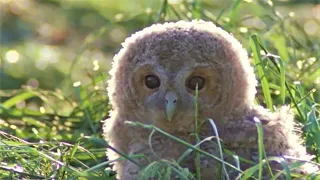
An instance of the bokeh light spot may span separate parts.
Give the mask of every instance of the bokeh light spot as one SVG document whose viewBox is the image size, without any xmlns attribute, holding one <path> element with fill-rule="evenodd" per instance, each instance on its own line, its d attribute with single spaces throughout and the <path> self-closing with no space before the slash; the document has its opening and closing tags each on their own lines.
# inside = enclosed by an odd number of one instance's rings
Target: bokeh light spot
<svg viewBox="0 0 320 180">
<path fill-rule="evenodd" d="M 295 13 L 293 12 L 289 12 L 288 16 L 289 14 L 289 17 L 294 17 L 295 15 Z"/>
<path fill-rule="evenodd" d="M 18 128 L 17 127 L 16 125 L 10 125 L 9 127 L 14 130 Z"/>
<path fill-rule="evenodd" d="M 35 128 L 30 129 L 32 130 L 32 131 L 35 135 L 39 134 L 38 130 Z"/>
<path fill-rule="evenodd" d="M 226 17 L 225 17 L 222 19 L 226 22 L 230 22 L 230 18 Z"/>
<path fill-rule="evenodd" d="M 187 12 L 187 16 L 188 18 L 192 18 L 192 13 L 191 12 Z"/>
<path fill-rule="evenodd" d="M 94 66 L 99 65 L 99 64 L 98 60 L 94 60 L 93 63 Z"/>
<path fill-rule="evenodd" d="M 264 50 L 260 50 L 260 54 L 264 56 L 265 55 L 266 55 L 265 51 Z"/>
<path fill-rule="evenodd" d="M 312 11 L 314 12 L 312 12 L 314 17 L 319 20 L 320 20 L 320 4 L 318 5 L 317 5 L 314 7 Z"/>
<path fill-rule="evenodd" d="M 48 62 L 47 61 L 37 60 L 36 65 L 35 63 L 36 67 L 40 70 L 42 70 L 46 69 L 46 68 L 48 64 Z"/>
<path fill-rule="evenodd" d="M 9 50 L 5 55 L 5 57 L 7 61 L 7 62 L 12 63 L 16 63 L 20 58 L 20 54 L 15 50 Z"/>
<path fill-rule="evenodd" d="M 310 64 L 312 64 L 316 61 L 316 57 L 312 57 L 308 59 L 308 64 L 312 65 Z"/>
<path fill-rule="evenodd" d="M 124 14 L 120 13 L 118 15 L 117 13 L 114 17 L 116 21 L 120 21 L 123 20 L 124 16 Z"/>
<path fill-rule="evenodd" d="M 27 85 L 31 87 L 35 88 L 39 87 L 39 83 L 37 79 L 32 79 L 34 78 L 30 79 L 27 81 Z"/>
<path fill-rule="evenodd" d="M 5 3 L 9 3 L 13 0 L 0 0 L 0 3 L 7 4 Z"/>
<path fill-rule="evenodd" d="M 182 3 L 182 0 L 168 0 L 168 4 L 178 4 Z"/>
<path fill-rule="evenodd" d="M 240 27 L 239 30 L 241 33 L 247 33 L 248 31 L 249 30 L 245 27 Z"/>
<path fill-rule="evenodd" d="M 312 35 L 316 33 L 318 29 L 318 27 L 317 23 L 313 20 L 308 20 L 304 25 L 304 29 L 307 34 Z"/>
<path fill-rule="evenodd" d="M 93 62 L 94 68 L 93 69 L 94 71 L 98 71 L 99 69 L 99 64 L 98 60 L 94 60 Z"/>
<path fill-rule="evenodd" d="M 299 60 L 298 59 L 297 63 L 296 63 L 298 68 L 301 69 L 302 69 L 303 61 Z"/>
<path fill-rule="evenodd" d="M 152 9 L 150 8 L 146 8 L 145 12 L 148 14 L 151 14 L 152 13 Z"/>
<path fill-rule="evenodd" d="M 39 109 L 39 111 L 43 114 L 46 112 L 44 107 L 41 106 Z"/>
<path fill-rule="evenodd" d="M 24 101 L 18 101 L 20 102 L 16 103 L 16 108 L 19 109 L 24 109 L 26 106 L 26 102 Z"/>
<path fill-rule="evenodd" d="M 78 81 L 72 84 L 74 85 L 72 86 L 77 87 L 81 85 L 81 83 L 82 82 Z"/>
<path fill-rule="evenodd" d="M 94 71 L 98 71 L 100 67 L 98 66 L 100 65 L 95 65 L 93 69 Z"/>
<path fill-rule="evenodd" d="M 109 34 L 111 39 L 113 39 L 111 40 L 117 43 L 120 43 L 121 42 L 126 38 L 127 34 L 125 30 L 126 29 L 124 29 L 121 27 L 114 27 L 110 32 Z"/>
</svg>

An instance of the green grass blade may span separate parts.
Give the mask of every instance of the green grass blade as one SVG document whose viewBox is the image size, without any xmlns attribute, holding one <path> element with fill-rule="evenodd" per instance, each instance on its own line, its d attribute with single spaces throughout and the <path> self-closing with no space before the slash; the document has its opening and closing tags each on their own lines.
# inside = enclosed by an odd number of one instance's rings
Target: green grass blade
<svg viewBox="0 0 320 180">
<path fill-rule="evenodd" d="M 195 129 L 196 143 L 199 143 L 200 141 L 199 134 L 199 130 L 198 113 L 198 83 L 196 86 L 195 97 L 194 96 L 195 101 L 194 99 L 195 112 L 194 116 L 195 118 Z M 195 160 L 196 172 L 196 176 L 197 180 L 201 180 L 201 176 L 200 163 L 200 154 L 197 152 L 195 152 Z"/>
<path fill-rule="evenodd" d="M 163 0 L 162 6 L 161 7 L 157 18 L 157 22 L 162 22 L 164 21 L 167 14 L 167 7 L 169 6 L 168 4 L 168 0 Z"/>
<path fill-rule="evenodd" d="M 285 85 L 286 81 L 285 76 L 285 71 L 284 66 L 282 60 L 283 59 L 279 59 L 279 64 L 280 68 L 279 66 L 280 72 L 280 95 L 282 103 L 283 105 L 285 102 L 286 92 L 285 87 L 286 89 Z"/>
<path fill-rule="evenodd" d="M 267 161 L 276 161 L 276 162 L 281 164 L 285 172 L 286 178 L 286 180 L 291 180 L 291 174 L 290 169 L 287 162 L 286 162 L 284 158 L 280 157 L 282 158 L 278 157 L 272 157 L 267 159 L 269 160 Z M 283 174 L 283 171 L 280 171 L 280 172 L 271 178 L 271 180 L 275 180 L 279 178 L 278 177 L 282 174 Z"/>
<path fill-rule="evenodd" d="M 283 61 L 288 62 L 290 58 L 287 46 L 286 44 L 287 44 L 285 37 L 283 34 L 279 34 L 275 35 L 275 34 L 271 37 L 272 39 L 275 47 L 278 51 L 279 55 Z"/>
<path fill-rule="evenodd" d="M 198 0 L 193 0 L 192 3 L 192 17 L 195 19 L 201 19 L 201 13 L 202 15 L 201 10 L 202 12 L 201 7 L 201 2 Z"/>
<path fill-rule="evenodd" d="M 279 75 L 280 76 L 276 76 L 279 77 L 280 81 L 280 96 L 282 104 L 286 103 L 285 102 L 286 92 L 286 85 L 285 70 L 284 65 L 282 60 L 284 60 L 278 56 L 271 54 L 266 51 L 266 49 L 263 50 L 267 53 L 268 53 L 267 56 L 271 61 L 278 71 Z M 271 84 L 268 85 L 271 87 Z"/>
<path fill-rule="evenodd" d="M 263 172 L 262 166 L 262 162 L 265 155 L 264 151 L 263 136 L 263 132 L 262 125 L 260 121 L 257 117 L 254 117 L 254 120 L 257 127 L 258 137 L 258 145 L 259 149 L 258 147 L 259 153 L 259 167 L 258 165 L 259 169 L 258 168 L 259 172 L 259 179 L 262 179 L 262 170 Z"/>
<path fill-rule="evenodd" d="M 215 134 L 217 138 L 217 141 L 219 152 L 220 157 L 223 161 L 223 156 L 224 158 L 223 153 L 222 147 L 221 145 L 219 136 L 217 128 L 213 120 L 211 119 L 209 119 L 209 121 Z M 230 179 L 227 171 L 225 165 L 224 161 L 223 163 L 220 164 L 222 164 L 222 168 L 225 176 L 227 180 L 229 180 Z M 237 167 L 239 167 L 238 165 Z"/>
<path fill-rule="evenodd" d="M 238 13 L 239 15 L 239 10 L 241 2 L 241 0 L 232 0 L 234 1 L 231 7 L 230 12 L 229 19 L 230 17 L 229 25 L 231 25 L 237 21 L 238 16 L 239 17 Z"/>
<path fill-rule="evenodd" d="M 148 125 L 137 122 L 127 121 L 125 121 L 125 124 L 131 126 L 135 126 L 151 130 L 154 130 L 163 135 L 170 138 L 171 139 L 193 150 L 200 153 L 201 154 L 207 156 L 216 160 L 221 163 L 225 162 L 223 163 L 226 163 L 224 164 L 234 169 L 238 172 L 243 172 L 231 164 L 226 162 L 222 160 L 221 159 L 216 157 L 209 153 L 200 149 L 196 148 L 192 145 L 174 136 L 173 136 L 166 132 L 152 125 Z"/>
<path fill-rule="evenodd" d="M 313 138 L 312 138 L 317 149 L 320 149 L 320 126 L 319 119 L 317 119 L 316 112 L 316 106 L 320 106 L 316 104 L 312 106 L 312 110 L 307 114 L 307 119 L 308 123 L 306 127 L 307 128 L 307 132 L 311 133 L 313 136 Z"/>
<path fill-rule="evenodd" d="M 301 111 L 300 114 L 301 116 L 302 114 L 302 120 L 305 122 L 307 122 L 307 113 L 306 108 L 307 110 L 308 105 L 306 101 L 307 100 L 302 98 L 306 96 L 306 95 L 304 90 L 300 82 L 296 82 L 295 85 L 296 95 L 298 95 L 299 95 L 299 97 L 300 101 L 298 101 L 297 108 L 297 109 Z M 295 99 L 295 101 L 298 97 L 296 96 Z"/>
<path fill-rule="evenodd" d="M 241 180 L 245 180 L 249 179 L 253 177 L 254 173 L 256 173 L 257 169 L 258 171 L 261 165 L 262 166 L 260 163 L 247 169 L 242 173 Z"/>
<path fill-rule="evenodd" d="M 88 104 L 89 102 L 90 101 L 85 101 L 85 99 L 87 96 L 85 91 L 81 88 L 81 84 L 77 85 L 74 86 L 74 87 L 77 95 L 80 101 L 80 102 L 82 105 L 87 102 Z M 83 109 L 85 114 L 85 118 L 90 126 L 91 129 L 93 133 L 96 133 L 96 128 L 94 126 L 93 121 L 89 112 L 88 108 L 86 107 Z"/>
<path fill-rule="evenodd" d="M 273 105 L 271 97 L 269 85 L 267 80 L 266 77 L 263 64 L 262 59 L 260 55 L 260 45 L 259 40 L 257 35 L 251 35 L 250 38 L 250 46 L 252 50 L 254 59 L 258 74 L 259 79 L 260 77 L 263 92 L 268 109 L 272 110 L 273 109 L 272 107 Z"/>
<path fill-rule="evenodd" d="M 36 96 L 36 94 L 30 91 L 26 92 L 24 92 L 12 97 L 5 101 L 2 105 L 3 106 L 6 108 L 10 108 L 20 102 L 31 98 Z"/>
</svg>

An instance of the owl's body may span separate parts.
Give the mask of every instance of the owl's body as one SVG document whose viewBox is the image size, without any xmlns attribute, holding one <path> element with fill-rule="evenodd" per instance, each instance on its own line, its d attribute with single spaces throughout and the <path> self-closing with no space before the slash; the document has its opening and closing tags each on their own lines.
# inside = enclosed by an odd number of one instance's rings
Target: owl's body
<svg viewBox="0 0 320 180">
<path fill-rule="evenodd" d="M 246 52 L 238 41 L 225 31 L 208 22 L 200 21 L 180 22 L 153 25 L 133 35 L 124 42 L 122 50 L 115 56 L 108 88 L 110 102 L 113 109 L 108 120 L 104 124 L 105 139 L 117 150 L 130 156 L 143 153 L 149 160 L 132 158 L 139 164 L 145 167 L 149 163 L 161 159 L 176 160 L 186 151 L 187 147 L 163 135 L 154 133 L 150 139 L 150 130 L 126 125 L 124 121 L 130 121 L 153 125 L 172 135 L 192 144 L 196 143 L 194 135 L 195 129 L 195 89 L 198 88 L 198 118 L 200 126 L 200 139 L 215 135 L 207 119 L 213 119 L 217 126 L 219 134 L 226 148 L 245 158 L 252 160 L 254 153 L 258 152 L 257 131 L 253 118 L 257 117 L 262 122 L 264 134 L 264 143 L 267 154 L 277 156 L 287 155 L 306 160 L 310 160 L 311 156 L 307 154 L 298 137 L 293 131 L 294 123 L 288 108 L 282 107 L 278 113 L 270 113 L 265 109 L 254 104 L 256 81 L 253 70 L 248 60 Z M 137 179 L 137 175 L 140 169 L 136 164 L 128 160 L 123 160 L 115 162 L 115 168 L 119 179 L 124 180 Z M 201 159 L 201 169 L 202 179 L 211 179 L 215 177 L 218 161 L 204 156 Z M 211 141 L 201 144 L 201 149 L 218 157 L 218 148 Z M 191 154 L 182 162 L 181 167 L 187 167 L 190 171 L 195 172 L 195 166 L 193 154 Z M 111 160 L 120 156 L 114 152 L 108 149 L 108 155 Z M 308 166 L 307 170 L 316 171 L 318 167 Z"/>
</svg>

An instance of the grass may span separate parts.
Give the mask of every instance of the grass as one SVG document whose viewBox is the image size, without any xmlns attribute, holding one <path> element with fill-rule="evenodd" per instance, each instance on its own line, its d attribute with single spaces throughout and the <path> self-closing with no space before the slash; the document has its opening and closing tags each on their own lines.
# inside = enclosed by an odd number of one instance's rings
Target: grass
<svg viewBox="0 0 320 180">
<path fill-rule="evenodd" d="M 314 163 L 320 163 L 320 142 L 319 107 L 320 55 L 318 50 L 320 42 L 320 37 L 315 34 L 311 35 L 306 32 L 302 24 L 303 20 L 296 19 L 289 14 L 282 14 L 277 12 L 277 6 L 271 1 L 244 1 L 236 0 L 217 11 L 214 4 L 207 1 L 181 1 L 178 5 L 165 0 L 149 12 L 125 14 L 125 19 L 115 21 L 110 18 L 99 28 L 95 30 L 82 40 L 81 47 L 74 48 L 75 53 L 70 64 L 66 61 L 60 64 L 56 69 L 66 69 L 61 79 L 53 81 L 58 82 L 49 87 L 20 86 L 16 88 L 4 88 L 20 81 L 18 74 L 23 72 L 20 67 L 21 61 L 14 65 L 5 62 L 6 54 L 10 49 L 17 49 L 23 55 L 27 56 L 28 50 L 24 45 L 5 44 L 0 53 L 1 61 L 1 69 L 5 75 L 1 71 L 0 110 L 0 179 L 115 179 L 114 173 L 110 167 L 113 160 L 109 160 L 105 155 L 106 148 L 113 149 L 102 139 L 101 120 L 108 118 L 109 108 L 105 81 L 108 77 L 107 69 L 103 69 L 104 64 L 100 61 L 94 61 L 92 69 L 88 69 L 87 64 L 82 62 L 88 51 L 110 32 L 111 26 L 121 26 L 131 32 L 157 22 L 197 19 L 202 19 L 212 21 L 231 33 L 240 40 L 248 51 L 259 82 L 256 103 L 267 107 L 272 111 L 277 107 L 287 104 L 294 110 L 297 122 L 301 125 L 302 137 L 309 152 L 315 155 Z M 220 151 L 220 157 L 216 157 L 198 148 L 199 145 L 213 137 L 200 141 L 195 145 L 189 144 L 153 126 L 130 122 L 128 124 L 156 131 L 190 148 L 176 162 L 160 160 L 151 164 L 139 173 L 145 178 L 153 174 L 161 174 L 164 179 L 169 179 L 171 172 L 176 172 L 181 179 L 201 179 L 201 174 L 198 170 L 194 176 L 188 170 L 178 166 L 185 156 L 194 151 L 199 154 L 213 158 L 222 163 L 220 171 L 223 177 L 228 178 L 225 168 L 230 167 L 241 174 L 242 179 L 262 179 L 262 167 L 267 167 L 269 161 L 275 161 L 281 164 L 284 170 L 272 175 L 272 179 L 276 179 L 279 175 L 284 174 L 287 180 L 302 176 L 291 173 L 291 169 L 302 164 L 287 165 L 284 160 L 279 157 L 266 158 L 263 149 L 261 125 L 257 119 L 257 130 L 259 134 L 259 163 L 244 171 L 238 168 L 245 159 L 235 156 L 235 164 L 229 164 L 221 158 L 223 154 L 232 154 L 218 143 Z M 99 5 L 93 3 L 90 6 L 94 12 L 101 12 Z M 49 69 L 36 77 L 44 76 L 56 71 Z M 124 155 L 120 160 L 137 158 L 143 156 L 131 157 Z M 29 54 L 31 60 L 38 55 Z M 249 23 L 243 23 L 250 20 L 259 24 Z M 119 42 L 113 49 L 120 47 Z M 60 7 L 56 1 L 50 1 Z M 55 79 L 61 76 L 53 74 Z M 74 8 L 65 11 L 78 10 Z M 312 180 L 312 174 L 307 176 Z M 82 1 L 90 4 L 91 1 Z M 45 79 L 43 85 L 49 80 Z"/>
</svg>

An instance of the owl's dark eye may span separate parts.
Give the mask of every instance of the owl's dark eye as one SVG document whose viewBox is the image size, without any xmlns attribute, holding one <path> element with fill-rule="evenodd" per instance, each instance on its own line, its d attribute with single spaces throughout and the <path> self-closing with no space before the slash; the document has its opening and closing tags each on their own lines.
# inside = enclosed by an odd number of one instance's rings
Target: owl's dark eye
<svg viewBox="0 0 320 180">
<path fill-rule="evenodd" d="M 147 88 L 148 87 L 150 89 L 154 89 L 159 87 L 160 85 L 160 80 L 157 76 L 153 75 L 149 75 L 145 76 L 144 82 Z"/>
<path fill-rule="evenodd" d="M 196 87 L 198 83 L 198 90 L 200 90 L 204 87 L 205 83 L 205 79 L 203 77 L 199 76 L 194 76 L 190 78 L 189 78 L 186 83 L 187 88 L 194 91 L 195 89 L 196 91 Z"/>
</svg>

